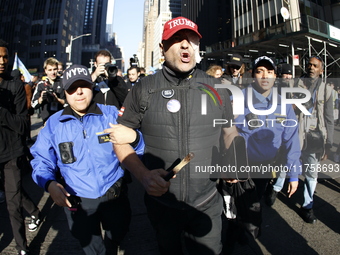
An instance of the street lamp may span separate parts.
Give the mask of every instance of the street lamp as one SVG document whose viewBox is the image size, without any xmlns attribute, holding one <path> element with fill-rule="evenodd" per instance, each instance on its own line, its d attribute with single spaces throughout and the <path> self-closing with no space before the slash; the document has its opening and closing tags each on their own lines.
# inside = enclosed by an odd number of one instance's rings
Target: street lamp
<svg viewBox="0 0 340 255">
<path fill-rule="evenodd" d="M 92 34 L 90 33 L 86 34 L 84 34 L 74 37 L 71 35 L 70 42 L 66 48 L 65 52 L 68 53 L 68 62 L 72 61 L 71 60 L 72 43 L 75 40 L 81 37 L 85 36 L 89 36 Z"/>
</svg>

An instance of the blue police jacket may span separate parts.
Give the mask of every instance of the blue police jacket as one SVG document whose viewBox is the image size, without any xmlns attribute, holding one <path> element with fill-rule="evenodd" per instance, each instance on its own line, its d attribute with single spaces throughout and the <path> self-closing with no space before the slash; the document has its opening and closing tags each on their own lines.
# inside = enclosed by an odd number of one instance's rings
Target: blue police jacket
<svg viewBox="0 0 340 255">
<path fill-rule="evenodd" d="M 33 169 L 32 178 L 41 187 L 45 189 L 46 183 L 52 180 L 56 180 L 56 174 L 59 170 L 65 181 L 65 189 L 71 194 L 81 197 L 94 199 L 104 195 L 109 188 L 119 179 L 124 175 L 124 171 L 120 166 L 120 164 L 113 150 L 113 146 L 109 139 L 108 134 L 104 134 L 103 130 L 110 127 L 109 123 L 117 124 L 116 120 L 118 116 L 118 112 L 115 106 L 104 105 L 92 103 L 87 113 L 79 119 L 73 115 L 73 112 L 69 106 L 51 116 L 46 123 L 44 128 L 39 133 L 37 140 L 30 150 L 34 158 L 31 162 Z M 141 133 L 138 144 L 135 148 L 137 154 L 140 155 L 144 152 L 144 143 Z"/>
<path fill-rule="evenodd" d="M 240 135 L 244 137 L 246 142 L 249 162 L 257 165 L 265 162 L 269 164 L 280 157 L 285 164 L 285 170 L 289 169 L 287 175 L 290 176 L 290 181 L 298 181 L 298 175 L 301 174 L 301 168 L 300 155 L 301 155 L 299 138 L 298 135 L 298 123 L 292 105 L 287 105 L 286 115 L 281 115 L 281 96 L 278 94 L 277 106 L 274 112 L 268 115 L 258 115 L 251 112 L 248 103 L 248 87 L 242 90 L 245 97 L 245 102 L 244 115 L 237 116 L 234 121 Z M 271 109 L 273 102 L 273 87 L 268 97 L 265 97 L 259 93 L 251 86 L 253 105 L 256 110 L 266 110 Z"/>
</svg>

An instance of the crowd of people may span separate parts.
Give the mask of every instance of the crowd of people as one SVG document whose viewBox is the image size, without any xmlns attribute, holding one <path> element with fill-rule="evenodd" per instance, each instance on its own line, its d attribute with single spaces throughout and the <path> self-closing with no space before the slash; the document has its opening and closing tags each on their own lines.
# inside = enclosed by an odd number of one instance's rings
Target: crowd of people
<svg viewBox="0 0 340 255">
<path fill-rule="evenodd" d="M 331 86 L 322 79 L 324 67 L 322 59 L 317 56 L 310 56 L 305 76 L 293 81 L 291 64 L 285 63 L 278 65 L 269 56 L 258 56 L 249 71 L 240 54 L 232 54 L 226 68 L 214 64 L 205 72 L 196 67 L 199 60 L 198 47 L 201 35 L 196 24 L 184 17 L 177 17 L 165 23 L 160 48 L 165 61 L 162 69 L 152 75 L 145 75 L 145 69 L 132 64 L 123 78 L 120 70 L 111 64 L 113 57 L 109 51 L 101 50 L 96 53 L 92 72 L 85 66 L 73 65 L 64 70 L 61 62 L 54 58 L 47 58 L 43 65 L 45 77 L 39 81 L 39 75 L 33 75 L 30 83 L 22 82 L 20 70 L 8 71 L 9 56 L 6 42 L 0 39 L 0 114 L 1 118 L 0 169 L 1 174 L 0 203 L 6 201 L 18 254 L 24 255 L 30 253 L 26 239 L 23 209 L 32 217 L 27 230 L 36 231 L 41 223 L 41 213 L 22 186 L 21 174 L 27 167 L 32 173 L 32 177 L 36 184 L 49 193 L 55 204 L 64 208 L 71 233 L 79 242 L 85 254 L 115 254 L 129 227 L 131 216 L 130 202 L 127 196 L 127 176 L 132 173 L 145 189 L 145 201 L 148 217 L 155 230 L 160 254 L 230 254 L 232 249 L 226 245 L 233 245 L 223 239 L 221 233 L 237 222 L 238 235 L 248 231 L 247 222 L 242 213 L 223 221 L 228 216 L 224 190 L 231 190 L 237 187 L 245 188 L 245 180 L 234 175 L 221 175 L 211 179 L 209 172 L 197 171 L 200 167 L 236 163 L 228 161 L 228 153 L 242 155 L 241 166 L 280 166 L 286 170 L 278 173 L 260 174 L 249 174 L 246 179 L 254 185 L 255 198 L 251 203 L 260 203 L 263 196 L 267 205 L 273 205 L 288 175 L 288 198 L 297 191 L 300 175 L 304 175 L 304 200 L 299 214 L 306 223 L 315 223 L 317 219 L 313 212 L 314 196 L 318 175 L 311 167 L 330 157 L 333 140 L 334 125 L 340 124 L 335 112 L 339 107 L 340 88 Z M 30 116 L 35 112 L 40 116 L 44 124 L 35 142 L 30 135 Z M 174 172 L 175 167 L 182 159 L 188 161 L 187 154 L 194 156 L 180 172 Z M 215 84 L 236 87 L 243 92 L 239 94 L 230 93 L 234 89 L 215 88 Z M 236 102 L 243 104 L 244 114 L 234 114 Z M 205 113 L 201 110 L 202 96 L 205 92 L 211 96 L 205 102 Z M 303 102 L 295 105 L 282 103 L 281 97 Z M 261 229 L 261 214 L 256 221 L 256 229 Z M 340 145 L 333 160 L 339 163 Z M 240 202 L 241 197 L 234 197 L 236 207 Z M 219 125 L 214 125 L 217 119 L 226 121 Z M 257 238 L 261 230 L 252 235 Z"/>
</svg>

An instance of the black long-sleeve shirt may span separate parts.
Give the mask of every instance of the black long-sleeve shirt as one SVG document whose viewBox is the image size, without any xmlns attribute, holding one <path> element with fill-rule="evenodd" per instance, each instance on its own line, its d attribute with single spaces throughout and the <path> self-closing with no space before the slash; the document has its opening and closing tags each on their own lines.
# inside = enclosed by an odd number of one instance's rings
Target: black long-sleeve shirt
<svg viewBox="0 0 340 255">
<path fill-rule="evenodd" d="M 4 79 L 0 83 L 0 163 L 6 162 L 10 160 L 18 157 L 24 154 L 24 148 L 22 136 L 25 134 L 25 130 L 27 129 L 29 124 L 27 120 L 26 94 L 24 88 L 21 81 L 13 81 L 9 75 L 5 77 L 1 77 Z"/>
</svg>

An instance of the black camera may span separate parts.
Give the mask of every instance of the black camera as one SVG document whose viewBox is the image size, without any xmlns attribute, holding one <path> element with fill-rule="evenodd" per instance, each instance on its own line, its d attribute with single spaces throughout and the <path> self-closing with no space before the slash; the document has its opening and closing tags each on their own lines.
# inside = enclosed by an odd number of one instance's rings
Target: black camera
<svg viewBox="0 0 340 255">
<path fill-rule="evenodd" d="M 54 100 L 54 91 L 52 87 L 48 87 L 46 88 L 45 89 L 46 93 L 43 94 L 43 100 L 46 100 L 48 102 L 53 102 Z"/>
<path fill-rule="evenodd" d="M 130 65 L 131 67 L 135 66 L 138 67 L 139 66 L 139 62 L 138 58 L 136 54 L 135 55 L 134 53 L 132 58 L 130 58 Z"/>
<path fill-rule="evenodd" d="M 110 63 L 106 63 L 104 66 L 106 71 L 107 71 L 109 77 L 116 77 L 118 70 L 117 66 L 114 65 Z"/>
<path fill-rule="evenodd" d="M 55 92 L 53 88 L 47 88 L 46 90 L 46 94 L 47 93 L 53 96 L 54 91 Z"/>
<path fill-rule="evenodd" d="M 314 104 L 313 102 L 313 98 L 311 96 L 310 100 L 302 104 L 308 111 L 309 109 L 313 108 Z M 304 98 L 307 96 L 303 93 L 298 93 L 296 97 L 300 99 Z"/>
<path fill-rule="evenodd" d="M 263 124 L 263 123 L 256 114 L 252 113 L 248 113 L 245 117 L 248 124 L 248 126 L 249 130 L 253 130 L 257 128 L 262 126 Z"/>
<path fill-rule="evenodd" d="M 61 157 L 62 162 L 65 164 L 70 164 L 75 162 L 76 160 L 73 153 L 73 144 L 74 143 L 70 142 L 59 143 L 59 149 Z"/>
</svg>

